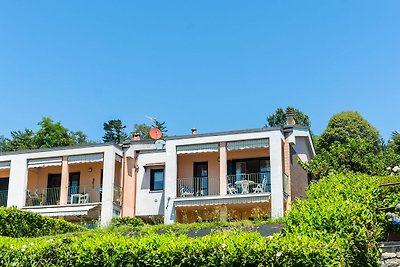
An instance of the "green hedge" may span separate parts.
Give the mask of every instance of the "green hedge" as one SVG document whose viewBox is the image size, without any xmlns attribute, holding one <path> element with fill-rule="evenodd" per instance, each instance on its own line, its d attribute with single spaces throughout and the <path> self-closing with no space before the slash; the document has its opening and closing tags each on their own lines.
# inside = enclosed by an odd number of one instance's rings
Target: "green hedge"
<svg viewBox="0 0 400 267">
<path fill-rule="evenodd" d="M 7 266 L 379 266 L 379 253 L 376 242 L 382 235 L 385 223 L 383 213 L 378 212 L 377 208 L 385 197 L 385 192 L 379 186 L 383 179 L 366 175 L 348 174 L 330 176 L 310 186 L 307 200 L 297 202 L 283 220 L 286 226 L 283 232 L 270 238 L 263 238 L 259 234 L 233 230 L 212 234 L 199 238 L 191 238 L 184 234 L 168 233 L 161 235 L 150 233 L 134 237 L 124 236 L 119 232 L 96 230 L 50 238 L 31 238 L 26 239 L 0 238 L 0 266 Z"/>
<path fill-rule="evenodd" d="M 112 219 L 112 226 L 120 227 L 121 226 L 126 226 L 133 227 L 144 226 L 144 223 L 142 219 L 134 217 L 116 217 Z"/>
<path fill-rule="evenodd" d="M 22 211 L 16 208 L 10 208 L 0 207 L 0 236 L 17 237 L 36 237 L 40 236 L 60 234 L 77 231 L 81 231 L 85 229 L 77 225 L 72 224 L 63 220 L 55 219 L 46 217 L 36 213 L 30 212 Z"/>
</svg>

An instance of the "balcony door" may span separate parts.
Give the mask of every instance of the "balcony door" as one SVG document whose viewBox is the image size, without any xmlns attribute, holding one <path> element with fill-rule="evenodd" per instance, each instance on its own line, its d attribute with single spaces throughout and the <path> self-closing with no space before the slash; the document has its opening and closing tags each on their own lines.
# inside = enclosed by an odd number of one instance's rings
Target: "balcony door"
<svg viewBox="0 0 400 267">
<path fill-rule="evenodd" d="M 208 162 L 194 162 L 194 172 L 193 170 L 194 176 L 194 194 L 197 196 L 207 196 L 208 194 Z"/>
<path fill-rule="evenodd" d="M 60 198 L 61 177 L 61 174 L 48 174 L 48 178 L 46 199 L 46 205 L 55 205 L 59 204 Z"/>
<path fill-rule="evenodd" d="M 0 206 L 7 206 L 8 189 L 9 183 L 9 178 L 0 178 Z"/>
<path fill-rule="evenodd" d="M 71 202 L 76 202 L 70 204 L 74 204 L 78 202 L 78 198 L 71 197 L 71 195 L 80 193 L 80 173 L 78 172 L 74 173 L 70 173 L 69 176 L 68 198 L 69 198 Z"/>
</svg>

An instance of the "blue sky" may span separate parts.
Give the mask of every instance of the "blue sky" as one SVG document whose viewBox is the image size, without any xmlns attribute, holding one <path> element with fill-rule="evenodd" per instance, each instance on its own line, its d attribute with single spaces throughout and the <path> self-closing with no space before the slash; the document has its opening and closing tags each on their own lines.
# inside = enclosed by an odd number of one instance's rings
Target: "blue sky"
<svg viewBox="0 0 400 267">
<path fill-rule="evenodd" d="M 313 132 L 320 134 L 333 114 L 345 110 L 357 110 L 378 129 L 384 138 L 388 138 L 393 130 L 399 130 L 400 72 L 400 1 L 340 1 L 111 1 L 0 1 L 0 134 L 9 135 L 10 130 L 37 129 L 37 122 L 44 116 L 49 116 L 72 130 L 82 130 L 93 140 L 101 140 L 103 121 L 120 118 L 131 132 L 134 123 L 149 122 L 145 115 L 153 116 L 167 122 L 170 135 L 190 133 L 191 127 L 197 127 L 199 132 L 204 132 L 262 127 L 266 116 L 278 107 L 295 106 L 311 116 Z"/>
</svg>

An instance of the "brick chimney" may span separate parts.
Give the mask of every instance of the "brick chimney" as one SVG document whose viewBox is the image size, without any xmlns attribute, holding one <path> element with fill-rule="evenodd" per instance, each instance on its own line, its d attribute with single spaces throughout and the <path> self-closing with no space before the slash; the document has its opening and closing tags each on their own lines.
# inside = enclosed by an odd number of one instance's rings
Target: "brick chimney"
<svg viewBox="0 0 400 267">
<path fill-rule="evenodd" d="M 139 133 L 135 132 L 134 135 L 134 139 L 133 137 L 134 141 L 140 141 L 140 137 Z"/>
<path fill-rule="evenodd" d="M 197 129 L 196 128 L 192 128 L 191 131 L 192 131 L 192 135 L 196 135 L 197 133 Z"/>
<path fill-rule="evenodd" d="M 288 110 L 286 113 L 286 126 L 292 126 L 296 124 L 294 117 L 294 112 L 292 110 Z"/>
</svg>

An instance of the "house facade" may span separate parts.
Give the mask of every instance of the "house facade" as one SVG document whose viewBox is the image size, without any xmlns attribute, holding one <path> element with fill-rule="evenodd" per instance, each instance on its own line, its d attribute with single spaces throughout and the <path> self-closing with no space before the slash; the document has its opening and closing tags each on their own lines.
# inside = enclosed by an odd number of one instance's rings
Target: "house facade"
<svg viewBox="0 0 400 267">
<path fill-rule="evenodd" d="M 170 137 L 163 141 L 133 140 L 120 145 L 102 144 L 7 153 L 0 154 L 0 205 L 16 207 L 54 217 L 61 217 L 74 222 L 87 223 L 98 221 L 104 226 L 109 224 L 112 218 L 118 216 L 136 216 L 148 221 L 170 223 L 218 219 L 229 220 L 262 217 L 280 218 L 296 198 L 303 197 L 308 184 L 308 174 L 298 166 L 298 160 L 309 161 L 315 153 L 309 130 L 301 126 L 292 125 L 284 128 L 266 128 L 199 134 L 193 131 L 191 135 Z"/>
</svg>

